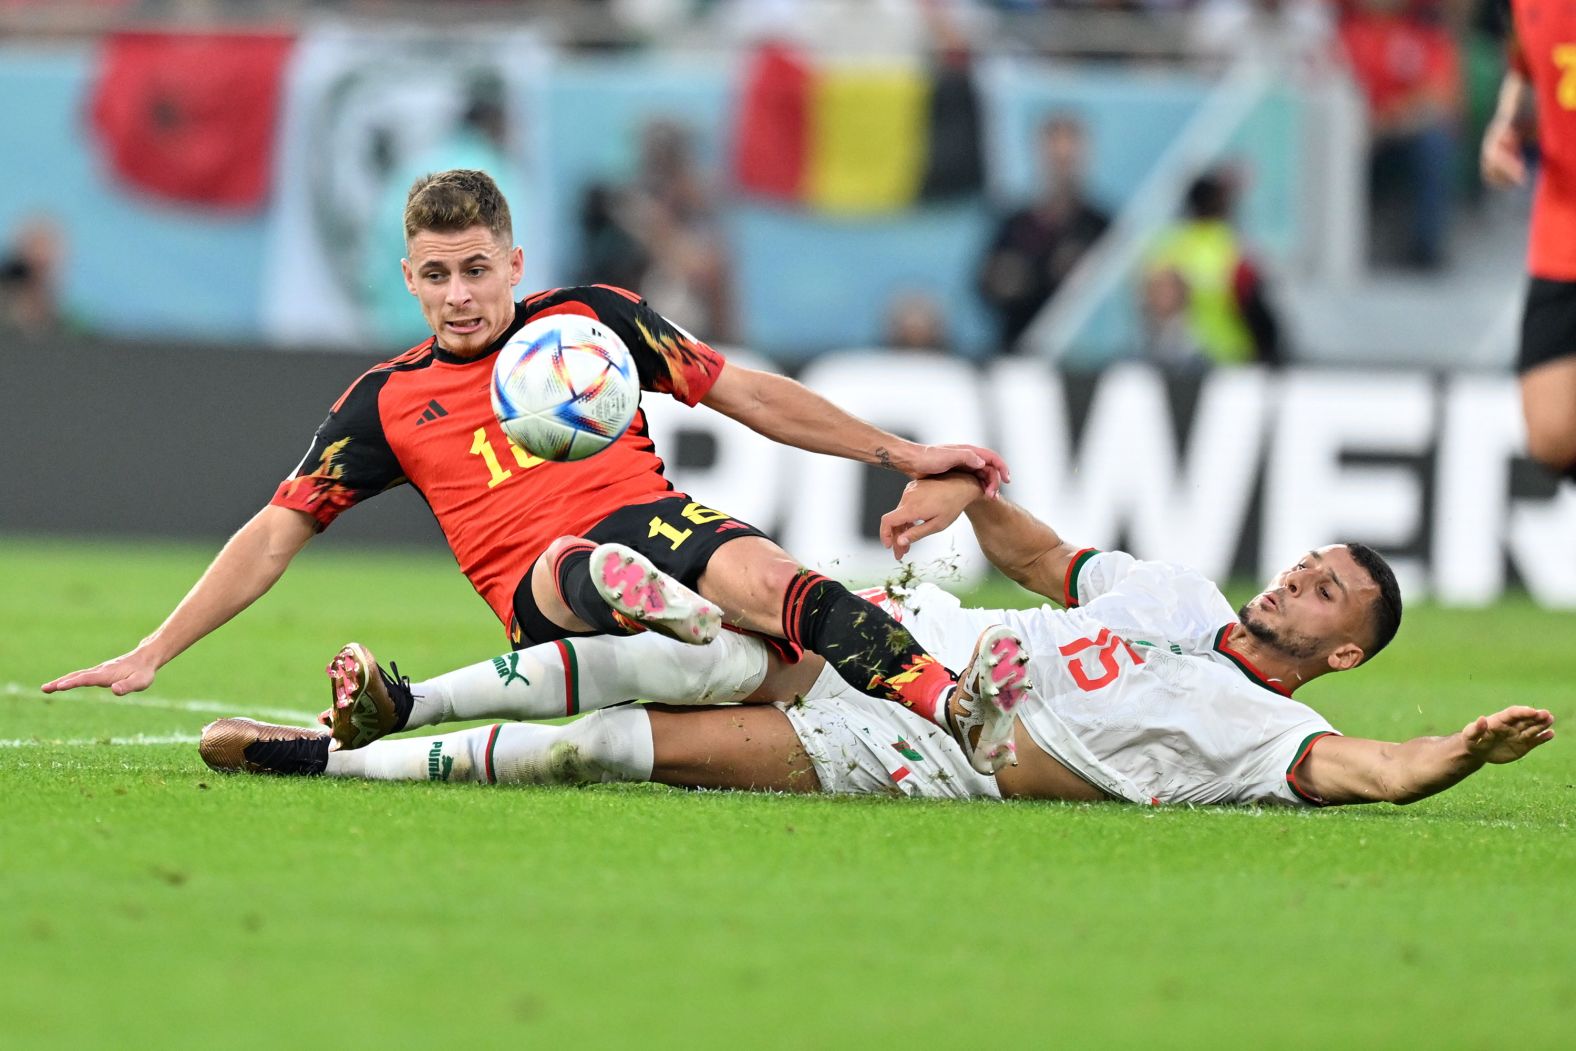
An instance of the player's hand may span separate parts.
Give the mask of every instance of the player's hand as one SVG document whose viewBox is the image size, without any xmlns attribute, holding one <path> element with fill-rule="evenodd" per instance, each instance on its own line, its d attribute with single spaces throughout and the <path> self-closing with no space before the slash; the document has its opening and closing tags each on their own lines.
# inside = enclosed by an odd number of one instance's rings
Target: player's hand
<svg viewBox="0 0 1576 1051">
<path fill-rule="evenodd" d="M 1002 457 L 991 449 L 965 444 L 919 446 L 906 462 L 894 465 L 914 479 L 934 477 L 956 470 L 968 471 L 978 479 L 987 497 L 994 498 L 998 495 L 1001 485 L 1010 482 L 1010 473 Z"/>
<path fill-rule="evenodd" d="M 54 693 L 87 686 L 109 688 L 114 695 L 121 696 L 146 689 L 152 682 L 158 667 L 153 658 L 134 650 L 127 654 L 63 676 L 44 684 L 41 688 L 44 693 Z"/>
<path fill-rule="evenodd" d="M 1539 745 L 1553 739 L 1554 716 L 1548 711 L 1524 706 L 1513 706 L 1492 715 L 1482 716 L 1468 724 L 1461 733 L 1470 755 L 1484 763 L 1503 764 L 1517 760 Z"/>
<path fill-rule="evenodd" d="M 953 523 L 969 504 L 981 496 L 982 484 L 974 474 L 956 472 L 945 477 L 920 479 L 908 483 L 898 506 L 881 518 L 880 535 L 883 545 L 891 550 L 897 560 L 904 558 L 915 541 L 945 529 Z"/>
<path fill-rule="evenodd" d="M 1480 173 L 1485 184 L 1491 187 L 1502 188 L 1521 185 L 1526 179 L 1526 166 L 1522 151 L 1521 136 L 1510 121 L 1493 120 L 1485 132 L 1480 151 Z"/>
</svg>

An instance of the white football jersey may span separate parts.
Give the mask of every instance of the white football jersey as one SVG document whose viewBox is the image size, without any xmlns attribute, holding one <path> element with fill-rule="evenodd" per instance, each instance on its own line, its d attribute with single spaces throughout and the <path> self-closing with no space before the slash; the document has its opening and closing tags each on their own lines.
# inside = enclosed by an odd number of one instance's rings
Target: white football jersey
<svg viewBox="0 0 1576 1051">
<path fill-rule="evenodd" d="M 1121 798 L 1144 803 L 1320 803 L 1296 784 L 1297 769 L 1314 739 L 1335 732 L 1323 716 L 1292 698 L 1279 682 L 1268 680 L 1231 648 L 1234 633 L 1241 630 L 1234 610 L 1212 581 L 1185 567 L 1092 550 L 1080 551 L 1069 568 L 1064 611 L 1048 605 L 1028 610 L 967 609 L 941 589 L 925 584 L 900 598 L 894 611 L 922 645 L 951 668 L 967 662 L 978 634 L 990 624 L 1006 624 L 1021 635 L 1032 655 L 1036 690 L 1019 709 L 1019 717 L 1039 746 L 1092 783 Z"/>
</svg>

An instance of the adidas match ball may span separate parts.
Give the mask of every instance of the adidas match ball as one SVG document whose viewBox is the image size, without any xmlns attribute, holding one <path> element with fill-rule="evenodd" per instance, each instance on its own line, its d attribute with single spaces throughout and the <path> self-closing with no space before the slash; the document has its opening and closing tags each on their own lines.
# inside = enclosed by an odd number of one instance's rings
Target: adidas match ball
<svg viewBox="0 0 1576 1051">
<path fill-rule="evenodd" d="M 601 322 L 578 315 L 558 315 L 529 322 L 507 341 L 495 360 L 491 388 L 492 406 L 505 434 L 528 452 L 551 462 L 576 461 L 597 453 L 621 437 L 634 418 L 639 402 L 639 386 L 632 358 L 622 339 Z"/>
</svg>

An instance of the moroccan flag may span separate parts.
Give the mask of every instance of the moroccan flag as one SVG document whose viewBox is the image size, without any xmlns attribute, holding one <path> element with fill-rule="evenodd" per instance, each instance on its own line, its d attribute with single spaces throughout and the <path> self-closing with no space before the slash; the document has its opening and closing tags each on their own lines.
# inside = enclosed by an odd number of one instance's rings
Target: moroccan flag
<svg viewBox="0 0 1576 1051">
<path fill-rule="evenodd" d="M 92 128 L 111 171 L 129 186 L 170 201 L 234 209 L 258 208 L 267 198 L 284 69 L 294 43 L 291 36 L 268 34 L 170 34 L 129 32 L 111 35 L 105 44 L 90 109 Z"/>
<path fill-rule="evenodd" d="M 758 51 L 745 77 L 734 144 L 734 175 L 740 190 L 756 196 L 853 216 L 899 210 L 920 201 L 978 193 L 983 185 L 977 97 L 967 67 L 930 71 L 916 65 L 854 65 L 813 62 L 778 43 Z"/>
</svg>

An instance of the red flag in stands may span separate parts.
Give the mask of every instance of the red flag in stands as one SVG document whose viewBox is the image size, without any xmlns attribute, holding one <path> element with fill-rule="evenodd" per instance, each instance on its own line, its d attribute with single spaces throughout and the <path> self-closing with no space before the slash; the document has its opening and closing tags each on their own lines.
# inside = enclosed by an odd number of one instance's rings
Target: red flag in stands
<svg viewBox="0 0 1576 1051">
<path fill-rule="evenodd" d="M 91 103 L 91 120 L 101 150 L 116 177 L 135 188 L 166 200 L 234 209 L 261 207 L 268 194 L 284 70 L 295 38 L 276 34 L 188 34 L 120 33 L 107 38 Z"/>
</svg>

